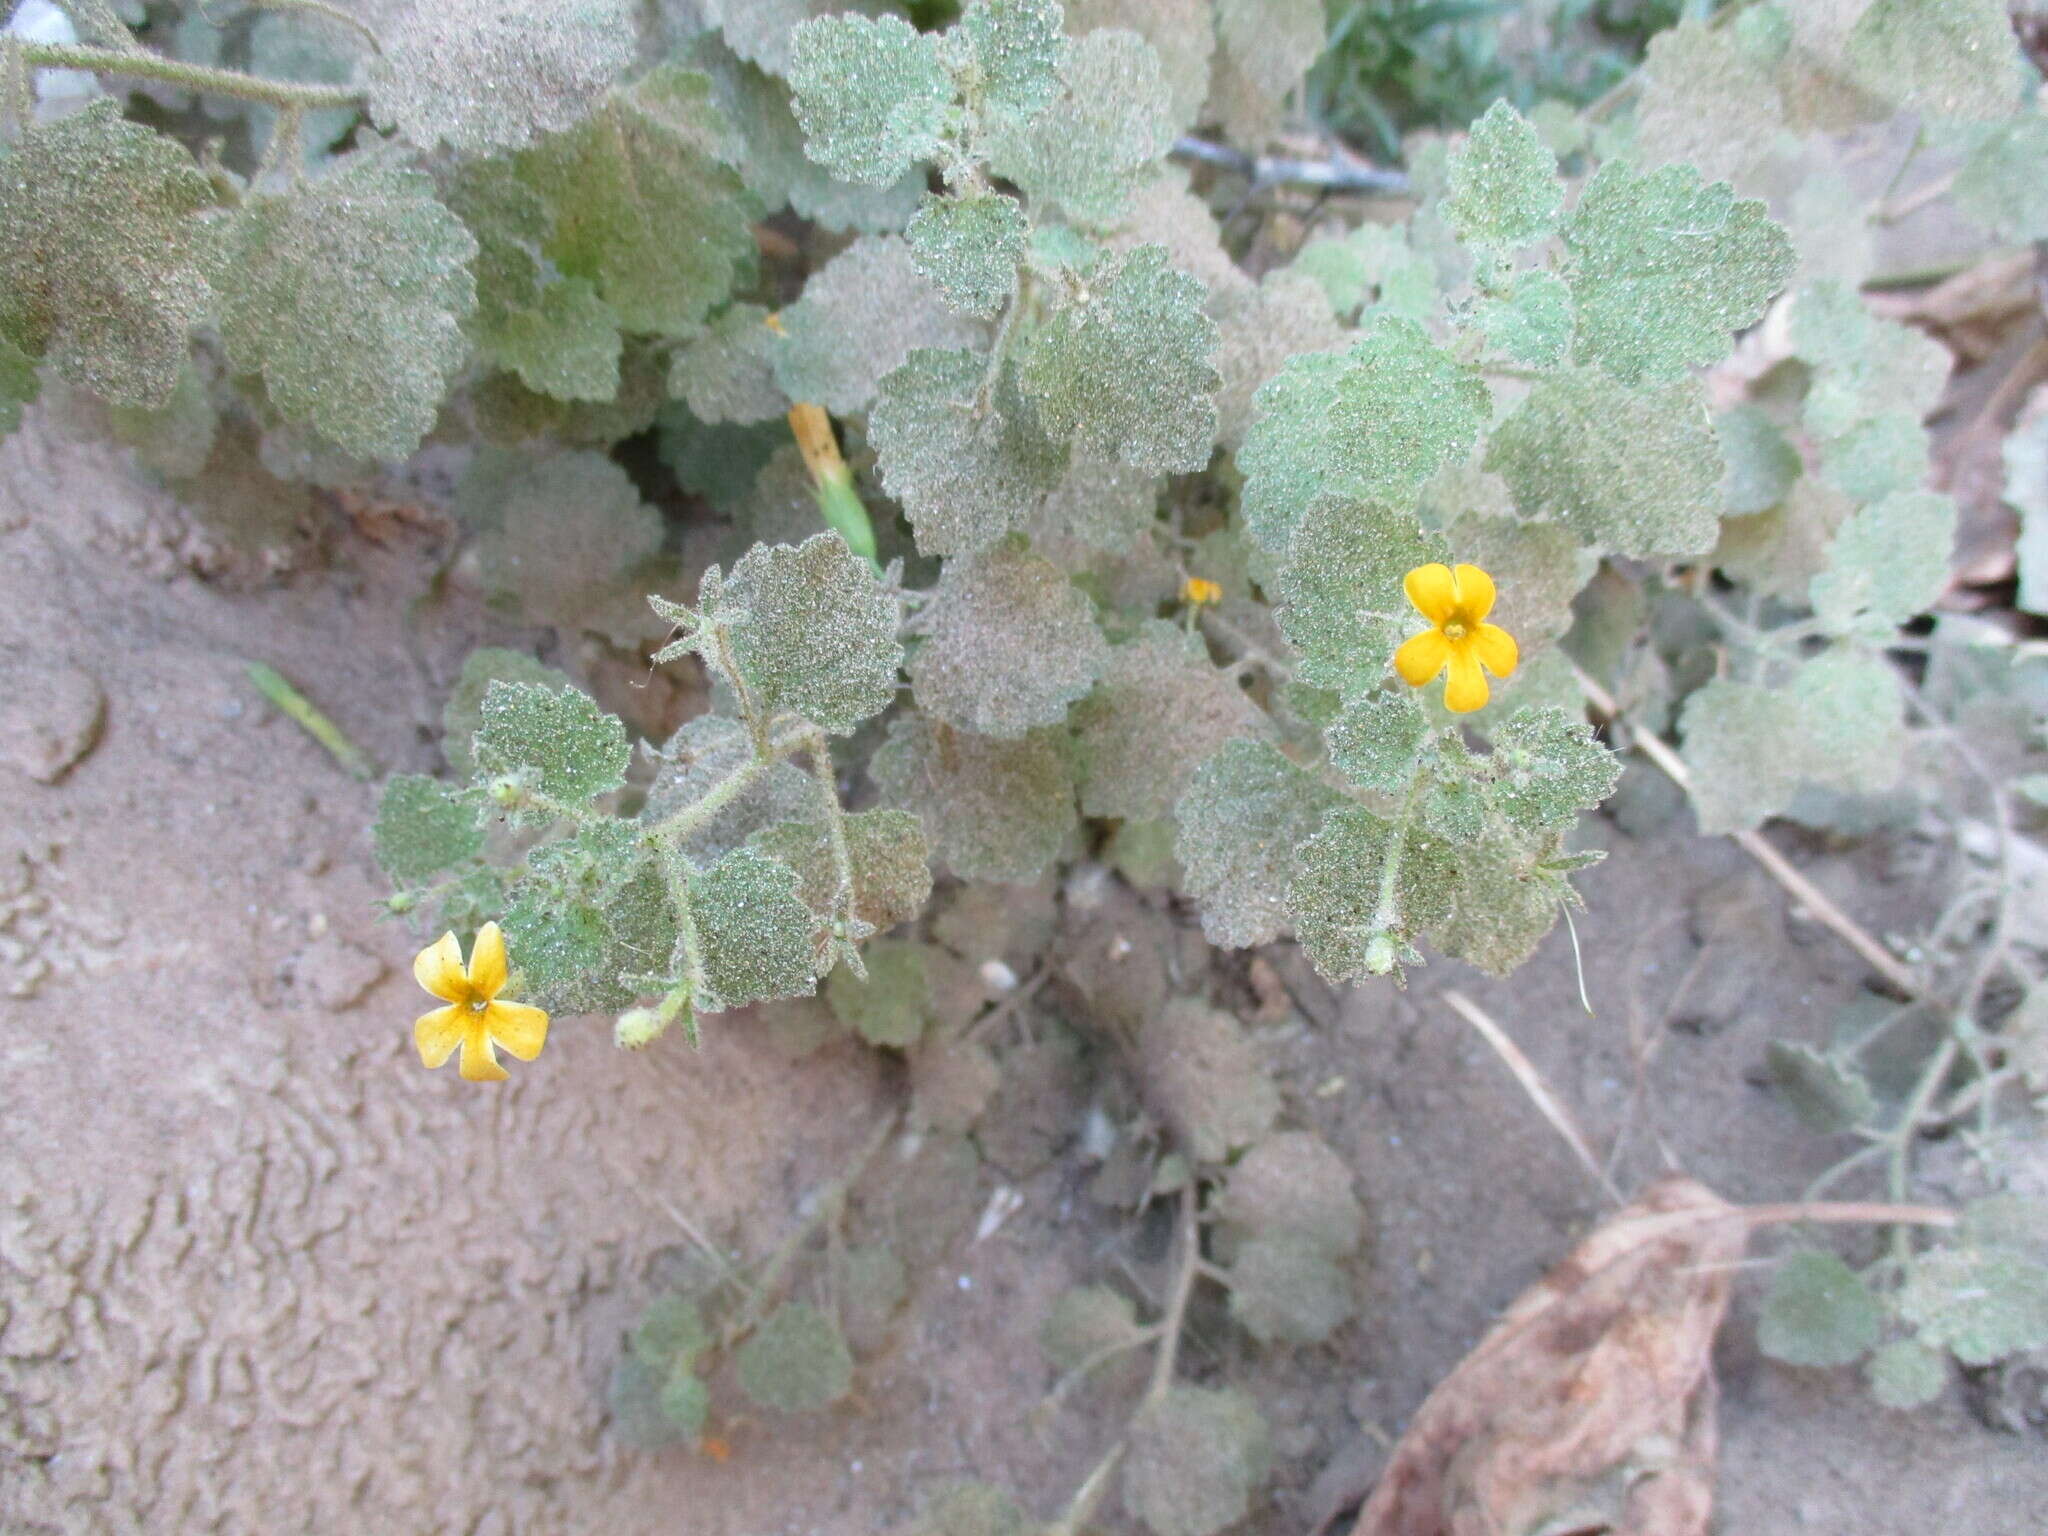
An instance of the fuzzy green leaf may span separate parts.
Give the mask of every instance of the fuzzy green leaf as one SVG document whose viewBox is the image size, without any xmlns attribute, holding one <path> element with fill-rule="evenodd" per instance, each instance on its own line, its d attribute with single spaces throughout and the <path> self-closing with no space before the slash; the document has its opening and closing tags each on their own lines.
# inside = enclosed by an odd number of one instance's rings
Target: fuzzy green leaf
<svg viewBox="0 0 2048 1536">
<path fill-rule="evenodd" d="M 699 1014 L 720 1012 L 771 999 L 811 995 L 817 983 L 812 961 L 816 918 L 802 900 L 798 877 L 789 865 L 745 846 L 728 854 L 706 871 L 688 876 L 689 897 L 700 949 L 702 986 L 690 1005 Z"/>
<path fill-rule="evenodd" d="M 1017 266 L 1024 253 L 1029 226 L 1017 200 L 1006 195 L 990 192 L 965 197 L 927 194 L 905 232 L 917 269 L 954 309 L 971 316 L 992 317 L 1002 309 L 1015 287 Z"/>
<path fill-rule="evenodd" d="M 1451 151 L 1443 210 L 1452 227 L 1469 243 L 1508 252 L 1529 245 L 1554 231 L 1562 211 L 1563 189 L 1557 177 L 1557 158 L 1532 125 L 1505 100 L 1499 100 L 1472 127 L 1466 142 Z"/>
<path fill-rule="evenodd" d="M 1352 1282 L 1324 1245 L 1311 1238 L 1290 1233 L 1255 1237 L 1241 1246 L 1229 1268 L 1231 1314 L 1255 1338 L 1264 1343 L 1314 1344 L 1327 1340 L 1356 1311 Z"/>
<path fill-rule="evenodd" d="M 2048 160 L 2048 118 L 2038 110 L 2022 112 L 1982 134 L 1956 176 L 1952 194 L 1958 211 L 1985 226 L 1996 238 L 2019 241 L 2048 238 L 2048 189 L 2035 171 Z"/>
<path fill-rule="evenodd" d="M 1797 759 L 1808 781 L 1845 794 L 1882 794 L 1898 783 L 1905 750 L 1903 703 L 1898 674 L 1881 656 L 1839 645 L 1803 663 L 1788 692 L 1801 729 L 1794 738 Z"/>
<path fill-rule="evenodd" d="M 377 861 L 393 883 L 401 888 L 423 884 L 431 877 L 475 857 L 483 848 L 484 832 L 475 806 L 446 783 L 424 775 L 395 775 L 384 787 L 372 833 Z"/>
<path fill-rule="evenodd" d="M 1950 497 L 1919 491 L 1896 493 L 1854 514 L 1841 528 L 1829 550 L 1827 569 L 1812 580 L 1812 605 L 1822 624 L 1833 633 L 1868 632 L 1882 636 L 1934 605 L 1948 586 L 1958 513 Z"/>
<path fill-rule="evenodd" d="M 1715 417 L 1714 428 L 1724 459 L 1723 510 L 1730 516 L 1759 515 L 1780 504 L 1802 472 L 1800 456 L 1763 407 L 1743 403 Z"/>
<path fill-rule="evenodd" d="M 1908 1410 L 1923 1406 L 1941 1394 L 1948 1381 L 1948 1370 L 1942 1355 L 1913 1339 L 1897 1339 L 1879 1348 L 1866 1363 L 1866 1378 L 1873 1396 L 1883 1406 L 1897 1410 Z"/>
<path fill-rule="evenodd" d="M 634 1000 L 635 990 L 620 978 L 641 974 L 671 953 L 676 939 L 675 915 L 659 866 L 650 858 L 620 857 L 619 835 L 632 836 L 625 824 L 599 820 L 593 838 L 579 835 L 544 845 L 528 856 L 528 873 L 512 887 L 501 920 L 521 983 L 520 999 L 561 1015 L 622 1009 Z"/>
<path fill-rule="evenodd" d="M 1573 369 L 1544 377 L 1491 437 L 1484 466 L 1505 478 L 1524 517 L 1555 517 L 1590 547 L 1643 559 L 1702 555 L 1714 546 L 1721 505 L 1722 458 L 1708 423 L 1702 389 L 1690 379 L 1652 387 L 1631 387 L 1592 369 Z"/>
<path fill-rule="evenodd" d="M 1800 291 L 1792 310 L 1789 338 L 1796 355 L 1815 370 L 1803 407 L 1805 423 L 1822 440 L 1852 439 L 1860 427 L 1907 418 L 1915 425 L 1939 404 L 1953 363 L 1946 346 L 1914 328 L 1875 316 L 1852 287 L 1838 282 L 1818 282 Z"/>
<path fill-rule="evenodd" d="M 785 334 L 772 347 L 777 382 L 791 399 L 816 403 L 839 416 L 866 410 L 884 376 L 901 366 L 915 349 L 970 347 L 982 337 L 984 328 L 954 315 L 941 303 L 936 289 L 921 275 L 911 247 L 900 236 L 862 236 L 810 276 L 800 300 L 780 315 Z"/>
<path fill-rule="evenodd" d="M 1451 912 L 1463 871 L 1453 851 L 1441 838 L 1413 823 L 1398 827 L 1362 808 L 1348 806 L 1331 813 L 1318 833 L 1297 849 L 1295 874 L 1287 900 L 1304 950 L 1322 974 L 1336 983 L 1387 974 L 1409 958 L 1412 938 Z"/>
<path fill-rule="evenodd" d="M 904 506 L 921 554 L 966 555 L 988 547 L 1020 524 L 1032 502 L 1058 485 L 1066 455 L 1040 431 L 1035 411 L 1004 378 L 986 397 L 981 390 L 988 360 L 972 352 L 921 350 L 884 379 L 868 425 L 884 488 Z"/>
<path fill-rule="evenodd" d="M 1255 1237 L 1287 1235 L 1312 1242 L 1333 1256 L 1356 1253 L 1364 1241 L 1364 1212 L 1355 1195 L 1353 1174 L 1343 1159 L 1311 1131 L 1283 1131 L 1264 1138 L 1231 1167 L 1217 1210 L 1232 1227 Z"/>
<path fill-rule="evenodd" d="M 1176 832 L 1174 851 L 1182 867 L 1184 891 L 1200 905 L 1203 930 L 1210 942 L 1230 949 L 1271 942 L 1287 925 L 1285 895 L 1294 871 L 1294 849 L 1321 826 L 1324 816 L 1343 799 L 1262 740 L 1237 739 L 1201 763 L 1175 808 Z"/>
<path fill-rule="evenodd" d="M 1402 585 L 1406 573 L 1419 565 L 1449 558 L 1449 547 L 1441 534 L 1420 528 L 1412 515 L 1367 502 L 1332 498 L 1316 503 L 1293 529 L 1278 580 L 1278 622 L 1301 656 L 1298 672 L 1301 681 L 1348 695 L 1374 688 L 1386 677 L 1393 653 L 1404 633 L 1424 626 L 1407 601 Z"/>
<path fill-rule="evenodd" d="M 964 1482 L 950 1487 L 931 1500 L 915 1523 L 899 1532 L 896 1536 L 1034 1536 L 1040 1529 L 1005 1491 L 985 1483 Z"/>
<path fill-rule="evenodd" d="M 284 194 L 252 197 L 222 230 L 212 281 L 221 296 L 221 336 L 234 367 L 262 374 L 271 400 L 288 420 L 310 425 L 345 451 L 371 457 L 400 458 L 410 454 L 433 426 L 447 385 L 468 354 L 462 326 L 476 305 L 476 289 L 467 264 L 479 253 L 475 239 L 435 196 L 431 180 L 363 155 Z"/>
<path fill-rule="evenodd" d="M 925 945 L 905 940 L 877 940 L 863 949 L 866 977 L 860 977 L 844 966 L 834 971 L 826 984 L 825 996 L 835 1016 L 872 1044 L 906 1049 L 917 1044 L 932 1013 L 931 987 L 925 964 Z"/>
<path fill-rule="evenodd" d="M 792 1302 L 777 1308 L 736 1352 L 735 1359 L 740 1387 L 756 1405 L 783 1412 L 818 1411 L 840 1400 L 851 1390 L 853 1362 L 843 1336 L 830 1318 L 808 1303 Z"/>
<path fill-rule="evenodd" d="M 846 816 L 843 823 L 853 888 L 852 911 L 855 920 L 877 933 L 912 920 L 922 909 L 932 889 L 928 847 L 919 819 L 904 810 L 877 809 Z M 822 819 L 782 821 L 759 831 L 749 839 L 749 845 L 790 865 L 799 874 L 804 902 L 822 919 L 831 917 L 838 881 L 832 860 L 829 823 Z"/>
<path fill-rule="evenodd" d="M 1802 727 L 1788 696 L 1757 685 L 1715 678 L 1687 699 L 1680 720 L 1685 762 L 1691 774 L 1693 800 L 1702 834 L 1713 835 L 1757 826 L 1789 805 L 1800 779 L 1797 764 L 1784 745 L 1797 740 Z"/>
<path fill-rule="evenodd" d="M 1581 813 L 1599 805 L 1614 790 L 1622 768 L 1613 753 L 1595 740 L 1590 725 L 1555 708 L 1523 709 L 1492 730 L 1494 780 L 1490 798 L 1508 822 L 1524 832 L 1561 831 L 1576 823 Z"/>
<path fill-rule="evenodd" d="M 1566 273 L 1578 318 L 1575 356 L 1629 383 L 1678 378 L 1691 366 L 1711 364 L 1728 355 L 1734 332 L 1754 323 L 1794 270 L 1790 240 L 1758 200 L 1737 200 L 1727 183 L 1704 184 L 1695 169 L 1676 164 L 1642 175 L 1618 160 L 1604 166 L 1585 190 L 1565 225 Z"/>
<path fill-rule="evenodd" d="M 776 381 L 773 364 L 775 335 L 767 323 L 768 312 L 758 305 L 735 304 L 717 318 L 706 333 L 681 346 L 672 355 L 667 389 L 672 397 L 682 400 L 699 422 L 753 424 L 784 416 L 790 402 Z"/>
<path fill-rule="evenodd" d="M 1411 494 L 1443 464 L 1466 453 L 1486 421 L 1490 394 L 1474 370 L 1458 363 L 1412 321 L 1382 315 L 1371 322 L 1348 353 L 1312 353 L 1295 359 L 1255 395 L 1256 415 L 1237 460 L 1246 480 L 1242 510 L 1251 533 L 1269 552 L 1282 553 L 1295 525 L 1319 498 L 1397 501 Z"/>
<path fill-rule="evenodd" d="M 689 1297 L 671 1292 L 657 1297 L 648 1307 L 632 1336 L 633 1354 L 652 1370 L 664 1373 L 687 1367 L 714 1342 L 697 1303 Z"/>
<path fill-rule="evenodd" d="M 1803 1366 L 1841 1366 L 1862 1358 L 1877 1340 L 1883 1316 L 1879 1303 L 1857 1273 L 1833 1255 L 1811 1250 L 1789 1254 L 1775 1270 L 1759 1321 L 1757 1342 L 1764 1353 L 1785 1363 Z"/>
<path fill-rule="evenodd" d="M 893 721 L 887 742 L 875 752 L 868 770 L 888 801 L 920 816 L 935 856 L 962 878 L 1016 882 L 1034 879 L 1053 863 L 1077 821 L 1072 771 L 1062 738 L 1048 729 L 1015 741 L 998 741 L 959 732 L 918 715 Z"/>
<path fill-rule="evenodd" d="M 1405 791 L 1415 776 L 1417 760 L 1430 727 L 1413 691 L 1365 693 L 1352 699 L 1326 733 L 1331 764 L 1358 786 L 1395 795 Z"/>
<path fill-rule="evenodd" d="M 1431 930 L 1432 941 L 1447 954 L 1464 960 L 1491 976 L 1507 976 L 1529 957 L 1554 927 L 1565 904 L 1579 904 L 1559 854 L 1557 833 L 1521 834 L 1497 821 L 1481 824 L 1477 833 L 1462 827 L 1455 845 L 1461 885 L 1453 914 Z"/>
<path fill-rule="evenodd" d="M 442 752 L 458 778 L 475 778 L 471 739 L 482 723 L 482 704 L 490 684 L 495 681 L 570 687 L 567 676 L 524 653 L 497 647 L 479 647 L 468 654 L 442 711 Z"/>
<path fill-rule="evenodd" d="M 956 88 L 941 62 L 935 40 L 895 17 L 868 18 L 845 14 L 803 22 L 795 31 L 787 74 L 809 156 L 844 180 L 878 186 L 893 183 L 914 165 L 936 155 Z"/>
<path fill-rule="evenodd" d="M 585 804 L 622 786 L 631 754 L 623 724 L 574 687 L 551 688 L 541 684 L 491 681 L 484 696 L 473 744 L 473 762 L 479 779 L 511 774 L 542 794 L 566 804 Z"/>
<path fill-rule="evenodd" d="M 1125 1344 L 1135 1345 L 1140 1337 L 1133 1303 L 1128 1297 L 1106 1286 L 1098 1285 L 1065 1290 L 1057 1297 L 1038 1334 L 1040 1346 L 1048 1361 L 1061 1373 L 1073 1371 L 1097 1356 Z"/>
<path fill-rule="evenodd" d="M 214 202 L 213 189 L 188 152 L 168 138 L 123 119 L 117 103 L 103 99 L 66 118 L 28 128 L 13 151 L 0 158 L 0 373 L 0 411 L 34 397 L 33 375 L 24 359 L 47 359 L 63 376 L 116 404 L 156 406 L 169 399 L 187 359 L 189 332 L 206 311 L 210 290 L 200 262 L 200 227 L 193 216 Z"/>
<path fill-rule="evenodd" d="M 1244 1519 L 1250 1511 L 1252 1492 L 1266 1477 L 1271 1455 L 1269 1431 L 1252 1398 L 1237 1388 L 1209 1389 L 1179 1385 L 1157 1400 L 1149 1400 L 1132 1420 L 1129 1431 L 1129 1453 L 1123 1472 L 1123 1497 L 1128 1507 L 1158 1536 L 1211 1536 Z"/>
<path fill-rule="evenodd" d="M 1082 809 L 1086 815 L 1155 821 L 1170 816 L 1198 764 L 1232 738 L 1257 731 L 1262 715 L 1228 674 L 1214 667 L 1201 646 L 1165 621 L 1152 621 L 1133 642 L 1114 648 L 1098 690 L 1074 709 L 1072 718 L 1082 770 Z"/>
<path fill-rule="evenodd" d="M 1538 270 L 1518 273 L 1502 295 L 1484 299 L 1475 307 L 1474 320 L 1490 346 L 1516 361 L 1547 369 L 1563 360 L 1570 346 L 1573 332 L 1573 312 L 1569 287 L 1553 273 Z"/>
<path fill-rule="evenodd" d="M 426 150 L 442 143 L 471 154 L 526 146 L 536 134 L 567 130 L 595 105 L 611 82 L 634 61 L 636 35 L 630 0 L 421 0 L 378 28 L 380 49 L 367 72 L 372 116 Z"/>
<path fill-rule="evenodd" d="M 960 32 L 967 46 L 963 81 L 969 101 L 994 114 L 1018 118 L 1027 117 L 1054 99 L 1060 89 L 1060 67 L 1066 55 L 1062 7 L 1054 0 L 971 0 L 961 17 Z"/>
<path fill-rule="evenodd" d="M 1321 237 L 1305 245 L 1287 270 L 1313 278 L 1324 292 L 1335 315 L 1347 320 L 1357 316 L 1385 313 L 1425 323 L 1435 312 L 1441 299 L 1435 263 L 1408 243 L 1408 226 L 1368 222 L 1340 237 Z"/>
<path fill-rule="evenodd" d="M 1171 89 L 1162 74 L 1159 56 L 1139 35 L 1116 28 L 1089 33 L 1071 43 L 1060 69 L 1061 93 L 1029 120 L 997 123 L 987 139 L 990 168 L 1025 192 L 1035 211 L 1054 204 L 1074 223 L 1097 228 L 1112 226 L 1122 217 L 1132 192 L 1163 158 L 1172 144 Z"/>
<path fill-rule="evenodd" d="M 460 215 L 480 247 L 474 266 L 479 301 L 470 329 L 481 351 L 500 366 L 514 370 L 529 388 L 558 400 L 611 401 L 619 391 L 622 344 L 617 317 L 586 280 L 551 277 L 543 250 L 551 226 L 546 203 L 518 175 L 511 159 L 471 160 L 459 168 L 448 189 L 450 206 Z"/>
<path fill-rule="evenodd" d="M 1004 545 L 979 555 L 949 563 L 919 620 L 926 640 L 908 667 L 919 706 L 946 723 L 990 737 L 1015 738 L 1065 719 L 1069 705 L 1089 692 L 1103 671 L 1110 652 L 1095 622 L 1092 602 L 1052 563 L 1019 547 Z"/>
<path fill-rule="evenodd" d="M 2000 0 L 1875 0 L 1862 10 L 1843 47 L 1843 60 L 1854 83 L 1905 110 L 1929 116 L 2001 119 L 2015 108 L 2022 76 L 2022 62 L 2014 40 L 2007 8 Z"/>
<path fill-rule="evenodd" d="M 546 202 L 552 218 L 545 254 L 565 277 L 587 282 L 628 330 L 665 335 L 686 334 L 726 297 L 756 253 L 749 223 L 756 209 L 735 172 L 721 162 L 730 132 L 711 98 L 710 80 L 701 73 L 666 64 L 609 96 L 600 108 L 573 129 L 547 138 L 517 156 L 518 173 Z"/>
<path fill-rule="evenodd" d="M 1139 1040 L 1140 1076 L 1147 1105 L 1174 1131 L 1180 1149 L 1198 1162 L 1221 1163 L 1233 1150 L 1256 1143 L 1270 1129 L 1280 1110 L 1279 1092 L 1261 1066 L 1254 1044 L 1236 1018 L 1192 998 L 1174 1000 L 1144 1023 Z"/>
<path fill-rule="evenodd" d="M 755 746 L 745 723 L 731 717 L 707 713 L 687 720 L 656 754 L 659 764 L 641 812 L 641 821 L 653 826 L 690 806 L 755 760 Z M 822 790 L 814 776 L 786 761 L 767 766 L 750 784 L 695 827 L 680 843 L 681 852 L 694 863 L 710 864 L 756 835 L 791 821 L 810 828 L 823 820 Z M 778 840 L 763 844 L 763 851 L 784 858 L 786 846 Z M 807 867 L 796 858 L 785 860 L 801 871 Z"/>
<path fill-rule="evenodd" d="M 1831 1054 L 1792 1042 L 1770 1041 L 1766 1049 L 1766 1063 L 1772 1077 L 1801 1123 L 1821 1134 L 1840 1134 L 1874 1122 L 1879 1106 L 1871 1086 L 1861 1072 Z"/>
<path fill-rule="evenodd" d="M 1901 1316 L 1917 1329 L 1922 1344 L 1951 1350 L 1965 1365 L 1983 1367 L 2018 1353 L 2048 1345 L 2048 1268 L 2009 1249 L 1993 1247 L 1946 1247 L 1921 1254 L 1911 1266 L 1896 1301 Z"/>
<path fill-rule="evenodd" d="M 1019 367 L 1019 387 L 1036 402 L 1047 433 L 1100 456 L 1152 471 L 1196 471 L 1207 465 L 1218 427 L 1214 398 L 1222 381 L 1213 364 L 1220 333 L 1202 309 L 1204 292 L 1199 281 L 1171 268 L 1163 246 L 1147 245 L 1100 263 L 1091 273 L 1085 296 L 1062 304 L 1033 335 Z"/>
<path fill-rule="evenodd" d="M 893 701 L 903 652 L 897 637 L 899 606 L 866 562 L 854 556 L 839 533 L 826 531 L 797 546 L 756 546 L 724 577 L 715 566 L 706 572 L 700 589 L 699 608 L 723 638 L 734 670 L 763 711 L 791 710 L 834 734 L 845 734 Z"/>
</svg>

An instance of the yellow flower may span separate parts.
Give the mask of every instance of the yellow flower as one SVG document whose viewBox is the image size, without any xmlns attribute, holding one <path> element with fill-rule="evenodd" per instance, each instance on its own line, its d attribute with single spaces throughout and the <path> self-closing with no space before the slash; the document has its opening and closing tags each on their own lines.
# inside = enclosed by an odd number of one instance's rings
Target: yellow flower
<svg viewBox="0 0 2048 1536">
<path fill-rule="evenodd" d="M 1182 601 L 1193 606 L 1212 605 L 1219 603 L 1223 594 L 1220 585 L 1213 581 L 1196 577 L 1188 577 L 1184 581 L 1181 593 Z"/>
<path fill-rule="evenodd" d="M 1512 675 L 1519 661 L 1516 641 L 1501 627 L 1484 621 L 1495 601 L 1495 583 L 1484 570 L 1466 563 L 1452 569 L 1438 562 L 1411 569 L 1403 583 L 1410 601 L 1433 626 L 1405 641 L 1394 657 L 1395 668 L 1410 685 L 1421 688 L 1448 667 L 1449 677 L 1445 693 L 1446 708 L 1461 713 L 1479 710 L 1488 702 L 1489 688 L 1483 668 L 1501 679 Z"/>
<path fill-rule="evenodd" d="M 544 1045 L 550 1016 L 540 1008 L 496 1000 L 508 977 L 507 949 L 497 923 L 487 921 L 477 933 L 467 967 L 453 931 L 416 955 L 414 973 L 422 988 L 449 1005 L 418 1017 L 414 1041 L 426 1068 L 439 1068 L 460 1047 L 459 1075 L 469 1081 L 501 1081 L 509 1075 L 496 1059 L 494 1046 L 501 1046 L 522 1062 L 535 1059 Z"/>
</svg>

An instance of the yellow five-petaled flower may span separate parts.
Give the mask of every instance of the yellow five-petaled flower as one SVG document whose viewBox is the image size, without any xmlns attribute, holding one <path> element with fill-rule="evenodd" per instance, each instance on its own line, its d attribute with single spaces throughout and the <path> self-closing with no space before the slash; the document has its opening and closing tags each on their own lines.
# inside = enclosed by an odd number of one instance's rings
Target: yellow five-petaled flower
<svg viewBox="0 0 2048 1536">
<path fill-rule="evenodd" d="M 1444 703 L 1450 711 L 1462 713 L 1481 709 L 1490 698 L 1486 671 L 1502 679 L 1512 674 L 1518 664 L 1518 646 L 1505 629 L 1485 621 L 1495 602 L 1495 583 L 1485 571 L 1471 564 L 1459 564 L 1453 569 L 1438 562 L 1411 569 L 1404 581 L 1407 597 L 1433 627 L 1408 639 L 1395 654 L 1394 665 L 1405 681 L 1419 689 L 1448 668 Z"/>
<path fill-rule="evenodd" d="M 460 1048 L 459 1074 L 469 1081 L 500 1081 L 509 1075 L 496 1059 L 494 1046 L 501 1046 L 522 1062 L 534 1060 L 544 1045 L 550 1016 L 539 1008 L 497 999 L 508 978 L 508 957 L 504 937 L 496 922 L 486 922 L 478 932 L 466 967 L 456 935 L 451 931 L 415 956 L 414 973 L 422 988 L 448 1005 L 418 1017 L 414 1041 L 426 1068 L 439 1068 Z"/>
</svg>

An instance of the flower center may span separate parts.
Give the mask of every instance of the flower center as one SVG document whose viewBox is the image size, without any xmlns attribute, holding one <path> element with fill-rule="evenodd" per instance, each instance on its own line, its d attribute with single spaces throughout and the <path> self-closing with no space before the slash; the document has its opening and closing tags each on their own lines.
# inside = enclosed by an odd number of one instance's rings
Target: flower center
<svg viewBox="0 0 2048 1536">
<path fill-rule="evenodd" d="M 1469 627 L 1461 616 L 1455 616 L 1442 625 L 1442 632 L 1447 639 L 1453 641 L 1458 641 L 1467 637 L 1469 633 Z"/>
<path fill-rule="evenodd" d="M 486 1011 L 489 1006 L 489 1000 L 479 995 L 473 995 L 466 1005 L 472 1012 L 480 1014 Z"/>
</svg>

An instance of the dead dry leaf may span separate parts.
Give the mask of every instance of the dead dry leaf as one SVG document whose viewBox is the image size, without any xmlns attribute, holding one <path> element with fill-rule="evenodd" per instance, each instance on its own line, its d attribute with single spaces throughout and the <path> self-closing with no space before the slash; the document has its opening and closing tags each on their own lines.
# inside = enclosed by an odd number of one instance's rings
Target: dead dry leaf
<svg viewBox="0 0 2048 1536">
<path fill-rule="evenodd" d="M 1727 1307 L 1734 1266 L 1745 1249 L 1748 1228 L 1739 1211 L 1693 1180 L 1666 1178 L 1592 1233 L 1567 1258 L 1513 1304 L 1479 1345 L 1430 1395 L 1397 1445 L 1351 1536 L 1701 1536 L 1709 1526 L 1718 1446 L 1711 1347 Z"/>
</svg>

